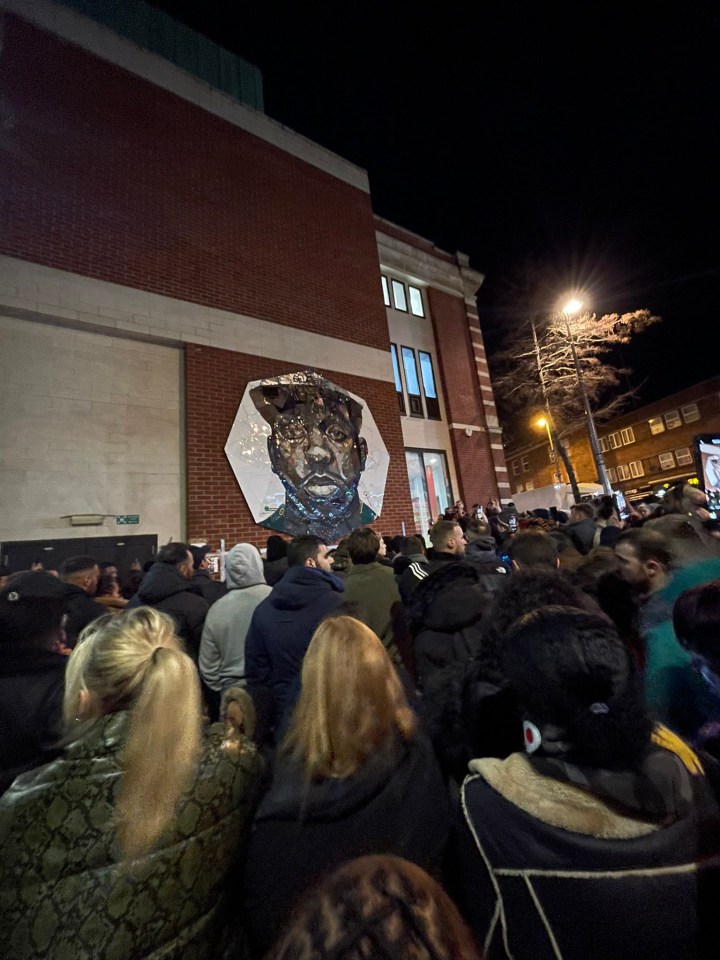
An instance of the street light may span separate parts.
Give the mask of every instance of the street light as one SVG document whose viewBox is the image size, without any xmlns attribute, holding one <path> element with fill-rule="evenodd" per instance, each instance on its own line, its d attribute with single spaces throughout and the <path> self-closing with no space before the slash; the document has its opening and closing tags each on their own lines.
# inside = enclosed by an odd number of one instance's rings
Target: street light
<svg viewBox="0 0 720 960">
<path fill-rule="evenodd" d="M 583 305 L 582 301 L 573 298 L 566 303 L 562 310 L 567 331 L 568 339 L 571 349 L 583 403 L 593 459 L 595 463 L 598 477 L 606 494 L 612 493 L 603 455 L 599 441 L 585 384 L 570 326 L 570 317 L 578 314 Z"/>
<path fill-rule="evenodd" d="M 546 429 L 548 437 L 550 448 L 554 455 L 554 445 L 552 435 L 550 429 L 549 421 L 544 417 L 540 417 L 536 422 L 536 426 Z"/>
</svg>

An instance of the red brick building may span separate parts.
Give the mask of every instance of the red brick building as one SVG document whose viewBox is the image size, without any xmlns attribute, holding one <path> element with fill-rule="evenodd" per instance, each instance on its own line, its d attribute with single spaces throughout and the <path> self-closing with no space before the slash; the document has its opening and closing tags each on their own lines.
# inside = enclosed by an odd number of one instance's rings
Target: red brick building
<svg viewBox="0 0 720 960">
<path fill-rule="evenodd" d="M 720 376 L 692 386 L 663 399 L 638 408 L 597 427 L 611 486 L 630 499 L 641 499 L 664 489 L 674 481 L 697 479 L 693 441 L 700 434 L 720 434 Z M 505 449 L 512 494 L 520 493 L 560 481 L 567 482 L 567 476 L 559 457 L 555 457 L 544 432 L 538 430 L 538 442 L 510 447 Z M 564 440 L 579 482 L 596 482 L 597 476 L 587 433 L 583 426 L 573 432 Z"/>
<path fill-rule="evenodd" d="M 148 6 L 139 27 L 131 18 L 109 26 L 76 11 L 93 5 L 0 0 L 4 37 L 0 66 L 0 312 L 3 468 L 0 540 L 42 542 L 89 535 L 68 524 L 87 522 L 91 539 L 117 540 L 119 517 L 130 518 L 134 535 L 171 539 L 263 542 L 267 532 L 256 526 L 223 451 L 226 438 L 247 382 L 310 366 L 367 400 L 391 458 L 380 526 L 384 532 L 412 531 L 458 497 L 470 502 L 509 491 L 474 295 L 483 279 L 461 254 L 450 254 L 373 214 L 367 173 L 265 116 L 258 71 Z"/>
</svg>

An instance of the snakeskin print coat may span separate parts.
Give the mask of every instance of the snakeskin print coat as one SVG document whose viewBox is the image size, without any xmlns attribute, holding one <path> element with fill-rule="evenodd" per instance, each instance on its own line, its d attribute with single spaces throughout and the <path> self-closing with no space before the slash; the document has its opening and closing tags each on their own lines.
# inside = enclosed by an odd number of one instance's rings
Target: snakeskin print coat
<svg viewBox="0 0 720 960">
<path fill-rule="evenodd" d="M 253 816 L 262 763 L 253 745 L 244 739 L 230 747 L 223 743 L 224 731 L 217 724 L 205 736 L 199 771 L 193 787 L 181 798 L 175 819 L 149 855 L 130 865 L 121 865 L 114 830 L 113 807 L 120 776 L 119 756 L 128 722 L 127 713 L 118 713 L 99 720 L 83 738 L 69 745 L 59 759 L 19 777 L 0 801 L 0 956 L 7 960 L 138 960 L 212 957 L 221 933 L 225 886 L 233 874 Z"/>
</svg>

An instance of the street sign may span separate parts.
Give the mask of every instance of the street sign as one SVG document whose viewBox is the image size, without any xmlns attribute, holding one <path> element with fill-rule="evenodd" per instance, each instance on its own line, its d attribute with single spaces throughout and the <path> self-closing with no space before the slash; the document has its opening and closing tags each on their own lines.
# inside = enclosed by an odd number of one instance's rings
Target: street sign
<svg viewBox="0 0 720 960">
<path fill-rule="evenodd" d="M 140 520 L 140 515 L 116 515 L 116 522 L 118 525 L 139 524 Z"/>
</svg>

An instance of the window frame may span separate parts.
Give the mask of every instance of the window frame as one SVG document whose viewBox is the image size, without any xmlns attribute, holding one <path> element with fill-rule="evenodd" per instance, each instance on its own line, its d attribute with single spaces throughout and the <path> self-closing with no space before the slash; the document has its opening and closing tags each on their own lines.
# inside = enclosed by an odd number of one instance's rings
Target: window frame
<svg viewBox="0 0 720 960">
<path fill-rule="evenodd" d="M 668 451 L 658 454 L 658 459 L 661 470 L 668 470 L 673 468 L 676 466 L 675 459 L 674 455 L 672 451 Z M 663 457 L 670 458 L 670 462 L 663 463 L 662 461 Z"/>
<path fill-rule="evenodd" d="M 644 477 L 645 474 L 644 467 L 642 460 L 636 460 L 634 461 L 630 461 L 628 465 L 630 470 L 631 476 L 633 478 L 637 478 Z"/>
<path fill-rule="evenodd" d="M 400 347 L 400 356 L 402 363 L 402 367 L 408 404 L 409 416 L 419 419 L 425 419 L 425 412 L 423 404 L 421 381 L 419 372 L 416 352 L 414 348 L 401 344 Z M 407 350 L 412 355 L 415 372 L 415 376 L 418 386 L 418 394 L 411 393 L 405 365 L 405 356 L 403 352 Z M 419 412 L 413 409 L 413 399 L 418 401 Z"/>
<path fill-rule="evenodd" d="M 662 415 L 648 419 L 648 425 L 652 436 L 658 435 L 665 432 L 666 427 Z"/>
<path fill-rule="evenodd" d="M 408 296 L 407 298 L 409 306 L 409 312 L 414 316 L 425 318 L 426 315 L 424 307 L 424 301 L 421 288 L 409 283 L 407 285 Z M 414 308 L 410 291 L 416 291 L 420 300 L 420 312 L 418 313 Z"/>
<path fill-rule="evenodd" d="M 693 464 L 694 458 L 692 453 L 689 447 L 685 447 L 683 448 L 679 448 L 673 451 L 677 466 L 687 466 Z"/>
<path fill-rule="evenodd" d="M 522 471 L 524 473 L 529 473 L 530 471 L 529 456 L 521 456 L 520 461 L 521 461 Z"/>
<path fill-rule="evenodd" d="M 388 281 L 388 277 L 381 273 L 381 284 L 383 295 L 383 302 L 386 307 L 392 307 L 392 303 Z"/>
<path fill-rule="evenodd" d="M 621 464 L 617 466 L 617 475 L 619 481 L 626 481 L 631 479 L 631 473 L 628 464 Z"/>
<path fill-rule="evenodd" d="M 391 341 L 391 359 L 393 363 L 393 369 L 396 392 L 398 396 L 398 399 L 401 415 L 407 415 L 406 408 L 403 372 L 400 363 L 400 358 L 398 354 L 398 348 L 396 344 Z"/>
<path fill-rule="evenodd" d="M 617 483 L 618 478 L 617 477 L 617 473 L 615 468 L 611 467 L 607 469 L 608 480 L 612 483 Z"/>
<path fill-rule="evenodd" d="M 689 423 L 694 422 L 700 419 L 700 411 L 697 402 L 690 402 L 690 403 L 680 406 L 679 411 L 685 423 Z M 694 410 L 694 415 L 689 415 L 685 412 L 689 410 Z"/>
<path fill-rule="evenodd" d="M 663 417 L 667 430 L 676 429 L 681 426 L 683 422 L 678 410 L 679 409 L 674 409 L 663 414 Z"/>
<path fill-rule="evenodd" d="M 434 366 L 432 354 L 427 350 L 421 350 L 418 348 L 417 353 L 418 365 L 420 373 L 420 385 L 422 390 L 425 406 L 426 416 L 428 420 L 438 421 L 442 420 L 437 384 L 437 380 L 435 376 Z M 435 396 L 433 397 L 428 396 L 422 360 L 422 356 L 427 357 L 430 369 L 430 374 L 432 378 L 432 386 Z"/>
<path fill-rule="evenodd" d="M 619 431 L 609 434 L 608 438 L 610 446 L 613 450 L 618 449 L 623 446 Z"/>
<path fill-rule="evenodd" d="M 605 453 L 609 452 L 609 448 L 607 436 L 605 436 L 600 438 L 601 452 Z"/>
<path fill-rule="evenodd" d="M 392 277 L 390 279 L 390 285 L 392 296 L 393 308 L 401 312 L 408 313 L 407 294 L 406 296 L 405 284 L 401 281 Z M 404 307 L 398 305 L 397 299 L 395 293 L 395 288 L 396 284 L 402 290 L 403 298 L 405 305 Z"/>
<path fill-rule="evenodd" d="M 623 445 L 627 445 L 631 444 L 635 442 L 634 431 L 632 427 L 621 428 L 620 433 L 621 438 Z"/>
</svg>

